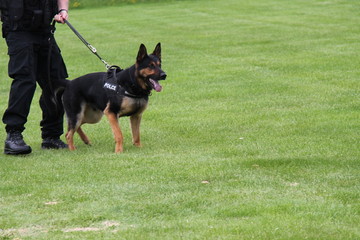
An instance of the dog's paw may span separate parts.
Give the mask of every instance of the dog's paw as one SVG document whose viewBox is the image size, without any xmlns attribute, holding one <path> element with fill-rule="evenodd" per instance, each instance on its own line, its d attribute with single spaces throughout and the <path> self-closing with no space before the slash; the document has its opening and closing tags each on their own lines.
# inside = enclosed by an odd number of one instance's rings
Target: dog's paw
<svg viewBox="0 0 360 240">
<path fill-rule="evenodd" d="M 69 145 L 68 147 L 70 151 L 72 151 L 76 150 L 76 147 L 74 146 Z"/>
<path fill-rule="evenodd" d="M 134 146 L 140 148 L 142 147 L 142 144 L 140 143 L 133 143 Z"/>
<path fill-rule="evenodd" d="M 123 147 L 121 146 L 116 146 L 115 149 L 115 153 L 118 154 L 122 153 L 123 151 Z"/>
</svg>

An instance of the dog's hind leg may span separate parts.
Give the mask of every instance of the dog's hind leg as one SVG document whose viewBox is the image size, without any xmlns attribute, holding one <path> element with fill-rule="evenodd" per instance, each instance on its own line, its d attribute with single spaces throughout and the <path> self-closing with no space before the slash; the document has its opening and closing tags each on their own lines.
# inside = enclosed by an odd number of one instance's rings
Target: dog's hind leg
<svg viewBox="0 0 360 240">
<path fill-rule="evenodd" d="M 87 136 L 83 131 L 81 127 L 80 126 L 77 130 L 77 132 L 79 135 L 81 139 L 85 144 L 90 145 L 91 145 L 89 138 Z"/>
<path fill-rule="evenodd" d="M 140 124 L 142 116 L 141 114 L 137 115 L 134 115 L 130 116 L 130 121 L 131 125 L 132 135 L 133 144 L 138 147 L 140 147 L 142 146 L 140 140 Z"/>
<path fill-rule="evenodd" d="M 113 133 L 116 145 L 115 146 L 115 153 L 119 153 L 123 152 L 123 136 L 119 125 L 118 118 L 119 117 L 118 114 L 112 113 L 114 112 L 109 111 L 109 104 L 106 109 L 105 108 L 104 113 L 108 119 Z"/>
<path fill-rule="evenodd" d="M 75 132 L 77 132 L 81 125 L 80 122 L 77 117 L 73 118 L 69 118 L 69 117 L 67 118 L 68 122 L 68 130 L 65 136 L 66 138 L 69 149 L 72 151 L 76 149 L 74 145 L 74 136 Z"/>
<path fill-rule="evenodd" d="M 69 129 L 65 136 L 66 138 L 69 149 L 70 150 L 72 151 L 76 149 L 74 145 L 73 137 L 75 132 L 75 130 L 73 129 Z"/>
</svg>

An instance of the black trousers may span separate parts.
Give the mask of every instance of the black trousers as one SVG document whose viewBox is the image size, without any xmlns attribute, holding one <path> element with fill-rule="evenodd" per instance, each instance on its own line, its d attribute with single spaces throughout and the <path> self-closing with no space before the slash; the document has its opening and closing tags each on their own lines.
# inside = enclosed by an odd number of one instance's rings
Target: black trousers
<svg viewBox="0 0 360 240">
<path fill-rule="evenodd" d="M 66 68 L 58 46 L 52 34 L 43 32 L 32 32 L 20 31 L 18 32 L 9 32 L 6 37 L 8 48 L 9 61 L 8 70 L 9 76 L 13 79 L 9 96 L 8 107 L 5 112 L 2 119 L 7 132 L 15 130 L 21 132 L 25 129 L 25 125 L 30 110 L 30 106 L 36 89 L 36 82 L 42 89 L 42 94 L 40 98 L 40 106 L 42 110 L 42 119 L 40 123 L 42 134 L 42 138 L 53 137 L 58 137 L 63 134 L 63 121 L 64 111 L 61 102 L 61 98 L 54 101 L 52 93 L 49 89 L 55 89 L 68 77 Z M 51 82 L 49 85 L 49 78 Z M 51 84 L 52 88 L 49 88 Z"/>
</svg>

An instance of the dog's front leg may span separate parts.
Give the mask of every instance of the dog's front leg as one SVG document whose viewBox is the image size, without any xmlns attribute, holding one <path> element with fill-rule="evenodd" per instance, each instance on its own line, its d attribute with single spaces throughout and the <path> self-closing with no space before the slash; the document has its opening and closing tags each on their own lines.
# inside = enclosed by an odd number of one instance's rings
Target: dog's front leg
<svg viewBox="0 0 360 240">
<path fill-rule="evenodd" d="M 134 115 L 130 116 L 131 129 L 132 131 L 133 144 L 138 147 L 141 147 L 140 136 L 140 126 L 142 115 L 140 114 L 138 115 Z"/>
<path fill-rule="evenodd" d="M 116 145 L 115 146 L 115 153 L 119 153 L 123 152 L 123 136 L 119 125 L 118 118 L 118 114 L 111 112 L 110 112 L 107 107 L 104 112 L 108 119 L 113 133 Z"/>
</svg>

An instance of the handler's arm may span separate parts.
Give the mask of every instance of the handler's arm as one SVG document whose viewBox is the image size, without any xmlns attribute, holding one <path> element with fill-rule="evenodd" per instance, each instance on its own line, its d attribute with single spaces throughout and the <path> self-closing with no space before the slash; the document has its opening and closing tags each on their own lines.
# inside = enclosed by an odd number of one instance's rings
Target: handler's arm
<svg viewBox="0 0 360 240">
<path fill-rule="evenodd" d="M 55 21 L 59 22 L 60 23 L 64 23 L 64 20 L 67 20 L 68 18 L 69 0 L 57 0 L 58 6 L 58 10 L 59 10 L 58 14 L 54 16 Z"/>
</svg>

